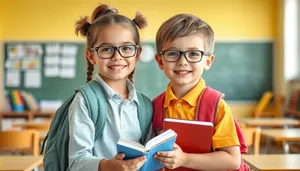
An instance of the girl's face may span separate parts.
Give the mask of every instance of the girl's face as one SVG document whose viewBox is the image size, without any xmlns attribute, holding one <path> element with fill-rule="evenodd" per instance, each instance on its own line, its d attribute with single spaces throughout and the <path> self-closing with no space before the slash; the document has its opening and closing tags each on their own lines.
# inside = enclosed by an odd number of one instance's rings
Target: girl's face
<svg viewBox="0 0 300 171">
<path fill-rule="evenodd" d="M 95 43 L 93 48 L 101 46 L 96 52 L 95 48 L 93 51 L 86 50 L 86 55 L 92 64 L 96 65 L 99 73 L 106 82 L 126 80 L 128 76 L 134 69 L 141 52 L 141 48 L 135 46 L 131 46 L 137 44 L 135 43 L 132 31 L 128 27 L 123 25 L 117 24 L 118 25 L 113 25 L 102 27 L 96 30 L 97 31 L 95 34 L 97 37 L 96 43 Z M 117 50 L 113 47 L 119 47 L 119 50 Z M 123 55 L 124 57 L 120 56 Z"/>
</svg>

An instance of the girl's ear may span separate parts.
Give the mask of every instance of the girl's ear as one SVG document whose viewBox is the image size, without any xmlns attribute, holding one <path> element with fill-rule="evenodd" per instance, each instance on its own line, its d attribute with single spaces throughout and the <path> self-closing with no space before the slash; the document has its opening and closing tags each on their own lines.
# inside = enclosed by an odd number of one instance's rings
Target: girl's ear
<svg viewBox="0 0 300 171">
<path fill-rule="evenodd" d="M 163 70 L 163 65 L 162 58 L 158 53 L 157 55 L 156 53 L 155 58 L 160 69 Z"/>
<path fill-rule="evenodd" d="M 142 51 L 142 47 L 140 47 L 137 49 L 137 53 L 135 58 L 136 60 L 135 59 L 136 63 L 139 59 Z"/>
<path fill-rule="evenodd" d="M 214 60 L 215 57 L 216 56 L 213 55 L 209 56 L 206 60 L 206 64 L 204 69 L 207 70 L 209 70 Z"/>
<path fill-rule="evenodd" d="M 86 58 L 87 57 L 91 64 L 95 65 L 96 63 L 96 61 L 95 61 L 93 53 L 87 49 L 85 51 Z"/>
</svg>

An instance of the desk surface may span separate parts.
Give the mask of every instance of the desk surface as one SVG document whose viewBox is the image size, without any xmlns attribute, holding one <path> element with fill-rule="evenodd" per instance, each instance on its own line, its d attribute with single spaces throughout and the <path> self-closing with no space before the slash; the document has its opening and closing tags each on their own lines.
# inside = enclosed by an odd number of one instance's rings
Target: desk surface
<svg viewBox="0 0 300 171">
<path fill-rule="evenodd" d="M 275 154 L 273 155 L 243 155 L 243 158 L 246 164 L 247 164 L 253 169 L 256 171 L 280 171 L 278 170 L 285 171 L 299 171 L 300 169 L 300 154 Z"/>
<path fill-rule="evenodd" d="M 51 122 L 52 121 L 44 121 L 40 122 L 30 121 L 26 121 L 28 122 L 14 123 L 11 125 L 14 127 L 33 127 L 46 126 L 50 126 Z"/>
<path fill-rule="evenodd" d="M 43 163 L 43 156 L 0 156 L 0 171 L 30 171 L 37 167 Z"/>
<path fill-rule="evenodd" d="M 243 119 L 239 119 L 239 122 L 245 123 L 248 126 L 255 127 L 272 126 L 296 126 L 300 124 L 299 120 L 290 118 L 241 118 Z"/>
<path fill-rule="evenodd" d="M 282 128 L 277 128 L 279 129 L 262 129 L 261 133 L 266 136 L 271 138 L 277 141 L 300 141 L 300 128 L 290 128 L 286 129 Z"/>
</svg>

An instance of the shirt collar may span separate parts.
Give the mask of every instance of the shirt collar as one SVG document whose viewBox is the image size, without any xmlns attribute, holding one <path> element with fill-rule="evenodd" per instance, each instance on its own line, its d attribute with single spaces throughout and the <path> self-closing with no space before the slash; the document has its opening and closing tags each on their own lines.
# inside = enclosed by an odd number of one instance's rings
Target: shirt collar
<svg viewBox="0 0 300 171">
<path fill-rule="evenodd" d="M 97 81 L 103 86 L 105 95 L 108 100 L 109 100 L 115 96 L 116 95 L 121 96 L 113 90 L 103 79 L 99 74 L 96 74 L 95 79 Z M 127 78 L 126 82 L 126 86 L 129 92 L 128 99 L 129 101 L 134 100 L 138 105 L 139 103 L 135 87 L 133 83 L 129 80 Z"/>
<path fill-rule="evenodd" d="M 186 101 L 188 103 L 192 106 L 196 106 L 197 104 L 200 93 L 202 92 L 205 87 L 205 82 L 201 77 L 198 83 L 197 83 L 195 87 L 193 87 L 183 98 L 182 96 L 182 100 Z M 172 100 L 178 99 L 174 94 L 172 90 L 171 84 L 169 83 L 167 87 L 165 99 L 164 108 L 165 108 L 169 105 Z"/>
</svg>

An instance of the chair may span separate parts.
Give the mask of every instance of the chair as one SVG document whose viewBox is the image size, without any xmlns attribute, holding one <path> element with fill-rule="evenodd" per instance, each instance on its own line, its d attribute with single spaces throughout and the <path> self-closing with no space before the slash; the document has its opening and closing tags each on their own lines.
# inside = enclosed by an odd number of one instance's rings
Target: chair
<svg viewBox="0 0 300 171">
<path fill-rule="evenodd" d="M 264 111 L 270 103 L 270 102 L 274 95 L 273 92 L 269 91 L 268 91 L 264 93 L 259 102 L 257 106 L 254 111 L 254 117 L 257 118 L 261 117 Z"/>
<path fill-rule="evenodd" d="M 261 132 L 261 128 L 257 127 L 255 128 L 251 127 L 247 127 L 242 123 L 240 123 L 240 126 L 243 133 L 245 137 L 247 146 L 250 147 L 252 147 L 255 155 L 259 155 L 260 147 Z"/>
<path fill-rule="evenodd" d="M 19 152 L 24 149 L 32 149 L 32 155 L 34 156 L 38 156 L 39 154 L 39 135 L 37 131 L 33 130 L 7 130 L 9 131 L 4 131 L 0 132 L 0 149 L 9 149 L 10 151 Z"/>
</svg>

